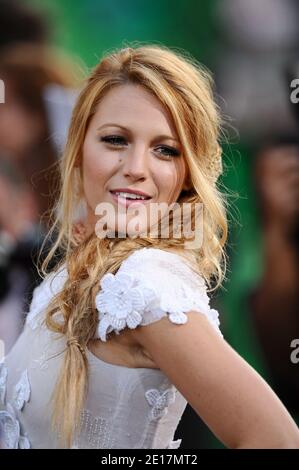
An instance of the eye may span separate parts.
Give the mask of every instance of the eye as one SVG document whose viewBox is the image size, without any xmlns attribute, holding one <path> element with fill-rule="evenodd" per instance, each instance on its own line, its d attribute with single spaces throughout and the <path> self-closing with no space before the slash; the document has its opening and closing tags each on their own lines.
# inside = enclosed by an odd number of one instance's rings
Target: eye
<svg viewBox="0 0 299 470">
<path fill-rule="evenodd" d="M 101 137 L 101 141 L 108 143 L 115 146 L 121 146 L 125 144 L 126 142 L 125 138 L 121 137 L 123 136 L 112 135 L 111 136 L 107 136 Z"/>
<path fill-rule="evenodd" d="M 156 149 L 159 150 L 161 150 L 161 152 L 157 152 L 161 155 L 167 158 L 168 159 L 172 157 L 175 157 L 180 156 L 180 151 L 175 148 L 166 146 L 160 146 Z"/>
</svg>

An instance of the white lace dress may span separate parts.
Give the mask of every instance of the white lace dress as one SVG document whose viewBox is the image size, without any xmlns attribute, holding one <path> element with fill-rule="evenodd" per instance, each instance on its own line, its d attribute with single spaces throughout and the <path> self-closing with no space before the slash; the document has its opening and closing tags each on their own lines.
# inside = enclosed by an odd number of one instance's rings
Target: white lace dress
<svg viewBox="0 0 299 470">
<path fill-rule="evenodd" d="M 73 443 L 73 448 L 121 449 L 150 448 L 180 448 L 181 439 L 173 440 L 176 429 L 187 404 L 186 400 L 160 369 L 130 368 L 105 362 L 87 351 L 90 369 L 88 394 L 81 416 L 81 425 Z M 57 436 L 50 431 L 51 407 L 50 400 L 65 349 L 65 338 L 48 330 L 43 321 L 45 309 L 53 295 L 62 288 L 67 277 L 66 267 L 62 267 L 59 271 L 53 272 L 36 288 L 23 332 L 0 366 L 0 425 L 2 429 L 2 448 L 58 448 Z M 206 316 L 220 335 L 218 313 L 211 308 L 203 279 L 193 271 L 183 256 L 154 248 L 142 248 L 132 254 L 124 261 L 116 274 L 107 273 L 100 281 L 96 304 L 99 314 L 99 322 L 96 336 L 103 341 L 107 341 L 107 334 L 114 330 L 119 334 L 125 328 L 134 328 L 157 321 L 166 315 L 172 323 L 182 324 L 188 321 L 187 311 L 195 310 Z"/>
</svg>

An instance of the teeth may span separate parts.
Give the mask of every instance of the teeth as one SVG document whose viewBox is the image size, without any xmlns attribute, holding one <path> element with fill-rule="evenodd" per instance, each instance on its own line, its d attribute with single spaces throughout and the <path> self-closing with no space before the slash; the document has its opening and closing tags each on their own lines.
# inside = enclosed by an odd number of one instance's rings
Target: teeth
<svg viewBox="0 0 299 470">
<path fill-rule="evenodd" d="M 146 197 L 139 195 L 130 193 L 122 192 L 116 192 L 113 194 L 115 194 L 124 198 L 133 199 L 142 199 L 142 200 L 146 199 Z"/>
</svg>

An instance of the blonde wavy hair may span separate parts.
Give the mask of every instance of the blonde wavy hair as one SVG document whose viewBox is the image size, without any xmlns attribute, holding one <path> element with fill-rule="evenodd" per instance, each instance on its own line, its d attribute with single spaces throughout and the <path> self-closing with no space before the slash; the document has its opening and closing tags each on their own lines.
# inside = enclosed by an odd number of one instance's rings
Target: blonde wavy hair
<svg viewBox="0 0 299 470">
<path fill-rule="evenodd" d="M 214 101 L 212 89 L 213 83 L 210 74 L 187 53 L 158 45 L 136 45 L 115 50 L 105 55 L 87 79 L 74 108 L 65 150 L 60 166 L 60 195 L 54 211 L 55 216 L 49 238 L 54 234 L 56 240 L 40 268 L 45 276 L 49 265 L 60 252 L 60 262 L 55 266 L 59 269 L 64 263 L 69 275 L 62 291 L 53 298 L 46 311 L 46 325 L 51 330 L 65 336 L 67 344 L 59 377 L 52 397 L 53 409 L 52 424 L 61 437 L 62 444 L 70 447 L 78 425 L 88 386 L 88 362 L 85 352 L 89 342 L 94 337 L 98 321 L 98 313 L 95 307 L 95 297 L 98 292 L 100 279 L 107 272 L 116 273 L 122 262 L 135 250 L 150 246 L 172 251 L 184 250 L 184 236 L 175 239 L 172 232 L 168 239 L 143 237 L 120 239 L 99 239 L 94 232 L 79 240 L 74 233 L 74 214 L 82 193 L 81 161 L 83 143 L 90 120 L 103 96 L 111 87 L 128 84 L 139 84 L 156 96 L 169 112 L 173 119 L 182 147 L 189 171 L 190 189 L 182 192 L 177 202 L 198 203 L 202 203 L 204 208 L 203 223 L 203 242 L 200 248 L 193 250 L 194 269 L 205 278 L 209 286 L 211 279 L 217 288 L 223 280 L 225 268 L 225 257 L 224 246 L 227 236 L 226 204 L 216 182 L 221 170 L 221 149 L 219 141 L 221 128 L 220 113 Z M 63 321 L 57 319 L 56 314 L 62 314 Z"/>
</svg>

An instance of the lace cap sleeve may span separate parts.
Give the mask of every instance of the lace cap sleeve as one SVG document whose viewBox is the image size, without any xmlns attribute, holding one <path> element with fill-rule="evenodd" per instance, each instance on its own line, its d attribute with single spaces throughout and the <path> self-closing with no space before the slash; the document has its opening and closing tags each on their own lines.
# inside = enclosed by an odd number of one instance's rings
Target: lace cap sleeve
<svg viewBox="0 0 299 470">
<path fill-rule="evenodd" d="M 193 310 L 206 316 L 218 333 L 222 336 L 219 326 L 218 312 L 210 307 L 204 279 L 193 271 L 186 260 L 180 255 L 156 248 L 142 248 L 131 255 L 122 263 L 116 274 L 108 273 L 103 276 L 100 282 L 100 290 L 96 297 L 96 307 L 99 313 L 99 321 L 96 336 L 103 341 L 107 341 L 107 335 L 114 330 L 117 334 L 126 327 L 133 329 L 140 325 L 146 325 L 159 320 L 166 315 L 172 323 L 183 324 L 188 320 L 186 313 Z"/>
</svg>

